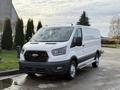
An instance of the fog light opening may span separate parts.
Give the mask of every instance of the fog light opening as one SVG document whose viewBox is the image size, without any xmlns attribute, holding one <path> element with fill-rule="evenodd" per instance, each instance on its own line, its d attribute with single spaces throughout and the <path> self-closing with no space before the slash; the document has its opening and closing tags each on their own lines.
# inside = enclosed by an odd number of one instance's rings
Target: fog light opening
<svg viewBox="0 0 120 90">
<path fill-rule="evenodd" d="M 64 67 L 60 66 L 55 69 L 59 70 L 62 70 L 63 68 Z"/>
</svg>

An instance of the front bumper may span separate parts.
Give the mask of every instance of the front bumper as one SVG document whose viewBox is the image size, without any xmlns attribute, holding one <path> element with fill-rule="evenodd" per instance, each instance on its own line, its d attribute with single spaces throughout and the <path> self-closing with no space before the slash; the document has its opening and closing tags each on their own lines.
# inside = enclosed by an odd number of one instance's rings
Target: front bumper
<svg viewBox="0 0 120 90">
<path fill-rule="evenodd" d="M 69 60 L 65 60 L 67 61 L 55 62 L 47 62 L 43 63 L 39 62 L 31 62 L 23 61 L 19 62 L 19 68 L 20 72 L 26 73 L 30 73 L 45 74 L 65 74 L 67 71 L 69 67 Z"/>
</svg>

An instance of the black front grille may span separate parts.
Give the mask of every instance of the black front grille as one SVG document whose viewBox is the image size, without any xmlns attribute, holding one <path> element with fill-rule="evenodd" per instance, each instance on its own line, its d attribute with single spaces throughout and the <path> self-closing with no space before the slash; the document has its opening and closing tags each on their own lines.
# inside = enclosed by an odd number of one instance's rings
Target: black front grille
<svg viewBox="0 0 120 90">
<path fill-rule="evenodd" d="M 48 60 L 48 55 L 46 51 L 26 51 L 24 55 L 25 57 L 26 62 L 27 61 L 36 62 L 47 62 Z"/>
</svg>

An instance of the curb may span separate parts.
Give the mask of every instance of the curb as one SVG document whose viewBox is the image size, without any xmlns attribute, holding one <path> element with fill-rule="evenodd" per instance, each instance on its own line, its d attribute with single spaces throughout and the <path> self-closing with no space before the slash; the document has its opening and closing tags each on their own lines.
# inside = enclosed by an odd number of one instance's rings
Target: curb
<svg viewBox="0 0 120 90">
<path fill-rule="evenodd" d="M 5 76 L 12 75 L 20 74 L 22 73 L 18 70 L 10 70 L 6 71 L 1 71 L 0 74 L 0 78 L 1 76 Z"/>
</svg>

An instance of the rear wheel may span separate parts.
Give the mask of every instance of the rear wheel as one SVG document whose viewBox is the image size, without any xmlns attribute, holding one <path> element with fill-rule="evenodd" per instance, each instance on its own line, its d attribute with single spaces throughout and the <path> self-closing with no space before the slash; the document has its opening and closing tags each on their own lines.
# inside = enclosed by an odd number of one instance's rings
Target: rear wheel
<svg viewBox="0 0 120 90">
<path fill-rule="evenodd" d="M 76 75 L 76 65 L 75 61 L 71 61 L 70 66 L 69 64 L 69 69 L 67 74 L 67 78 L 70 80 L 74 79 Z"/>
<path fill-rule="evenodd" d="M 93 64 L 92 62 L 92 67 L 95 68 L 99 67 L 99 55 L 97 54 L 95 58 L 95 62 Z"/>
</svg>

